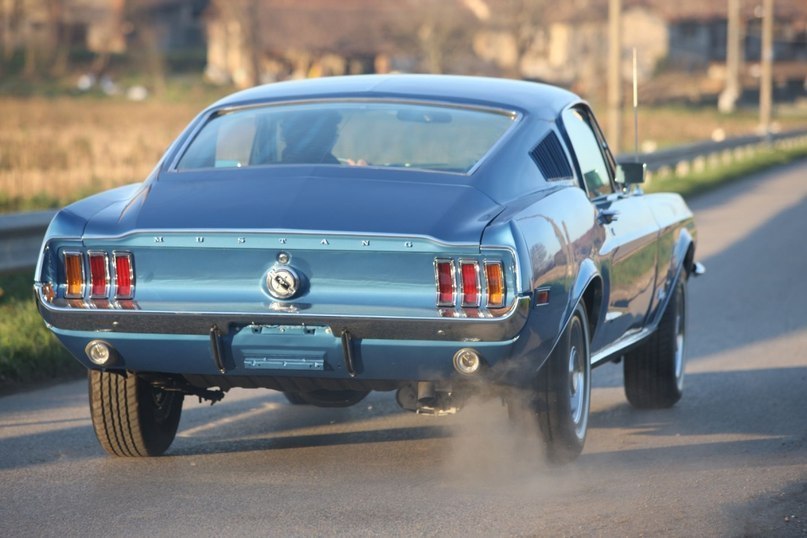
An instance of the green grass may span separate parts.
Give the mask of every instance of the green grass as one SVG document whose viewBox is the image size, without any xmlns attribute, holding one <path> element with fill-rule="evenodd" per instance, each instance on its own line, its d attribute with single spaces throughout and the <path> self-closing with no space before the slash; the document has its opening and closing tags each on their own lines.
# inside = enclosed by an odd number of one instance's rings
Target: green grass
<svg viewBox="0 0 807 538">
<path fill-rule="evenodd" d="M 0 275 L 0 393 L 6 392 L 33 384 L 61 378 L 75 377 L 81 374 L 84 369 L 76 360 L 72 358 L 45 326 L 43 321 L 36 308 L 32 291 L 32 276 L 31 272 Z"/>
<path fill-rule="evenodd" d="M 795 148 L 762 150 L 751 157 L 728 164 L 681 176 L 668 175 L 652 179 L 645 188 L 645 192 L 678 192 L 687 198 L 716 188 L 730 181 L 736 180 L 766 169 L 786 164 L 801 159 L 807 158 L 807 146 L 800 146 Z"/>
</svg>

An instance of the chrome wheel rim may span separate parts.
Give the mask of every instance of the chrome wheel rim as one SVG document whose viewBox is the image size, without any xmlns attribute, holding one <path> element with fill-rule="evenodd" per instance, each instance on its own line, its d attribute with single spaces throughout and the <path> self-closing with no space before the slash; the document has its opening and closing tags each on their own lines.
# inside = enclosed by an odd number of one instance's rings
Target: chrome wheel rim
<svg viewBox="0 0 807 538">
<path fill-rule="evenodd" d="M 686 312 L 685 295 L 681 286 L 677 288 L 675 324 L 674 325 L 675 345 L 674 364 L 676 385 L 679 392 L 683 390 L 684 374 L 685 352 L 685 330 Z"/>
<path fill-rule="evenodd" d="M 584 439 L 587 425 L 588 396 L 587 361 L 583 331 L 580 322 L 575 320 L 571 333 L 568 362 L 569 396 L 569 404 L 570 416 L 575 428 L 575 432 L 578 438 Z"/>
</svg>

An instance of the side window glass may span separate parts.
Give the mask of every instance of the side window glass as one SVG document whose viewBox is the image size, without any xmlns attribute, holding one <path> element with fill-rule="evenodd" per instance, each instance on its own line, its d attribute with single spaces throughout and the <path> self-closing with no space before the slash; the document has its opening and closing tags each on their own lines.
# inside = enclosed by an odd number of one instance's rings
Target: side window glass
<svg viewBox="0 0 807 538">
<path fill-rule="evenodd" d="M 614 192 L 611 181 L 610 170 L 604 158 L 600 142 L 594 131 L 594 127 L 589 123 L 587 115 L 579 109 L 573 108 L 564 111 L 562 115 L 565 128 L 572 145 L 590 198 L 594 198 Z"/>
</svg>

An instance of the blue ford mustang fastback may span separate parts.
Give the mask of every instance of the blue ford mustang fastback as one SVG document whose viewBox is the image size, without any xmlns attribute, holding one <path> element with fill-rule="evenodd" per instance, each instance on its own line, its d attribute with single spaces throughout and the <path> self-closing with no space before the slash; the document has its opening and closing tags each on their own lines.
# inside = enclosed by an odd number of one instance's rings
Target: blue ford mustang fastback
<svg viewBox="0 0 807 538">
<path fill-rule="evenodd" d="M 281 390 L 292 404 L 352 406 L 373 390 L 393 391 L 403 409 L 430 414 L 453 413 L 474 393 L 499 394 L 517 419 L 536 423 L 551 461 L 571 461 L 582 451 L 587 432 L 592 366 L 623 361 L 627 399 L 637 408 L 670 407 L 681 397 L 683 384 L 687 278 L 703 270 L 694 260 L 696 233 L 691 212 L 677 194 L 642 194 L 643 164 L 616 164 L 589 107 L 572 93 L 542 84 L 468 77 L 399 75 L 346 77 L 273 84 L 235 93 L 204 110 L 175 141 L 146 181 L 101 193 L 60 210 L 47 231 L 35 276 L 37 306 L 50 329 L 88 370 L 92 420 L 101 445 L 114 456 L 152 456 L 168 450 L 177 430 L 184 394 L 218 401 L 232 386 Z"/>
</svg>

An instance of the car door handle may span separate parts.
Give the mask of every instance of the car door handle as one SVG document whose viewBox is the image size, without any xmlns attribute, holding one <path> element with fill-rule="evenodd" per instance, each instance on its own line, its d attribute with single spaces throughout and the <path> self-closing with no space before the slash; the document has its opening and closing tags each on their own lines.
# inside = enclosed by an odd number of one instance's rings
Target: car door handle
<svg viewBox="0 0 807 538">
<path fill-rule="evenodd" d="M 601 224 L 609 224 L 614 221 L 618 220 L 619 211 L 613 209 L 600 209 L 598 212 L 598 219 Z"/>
</svg>

